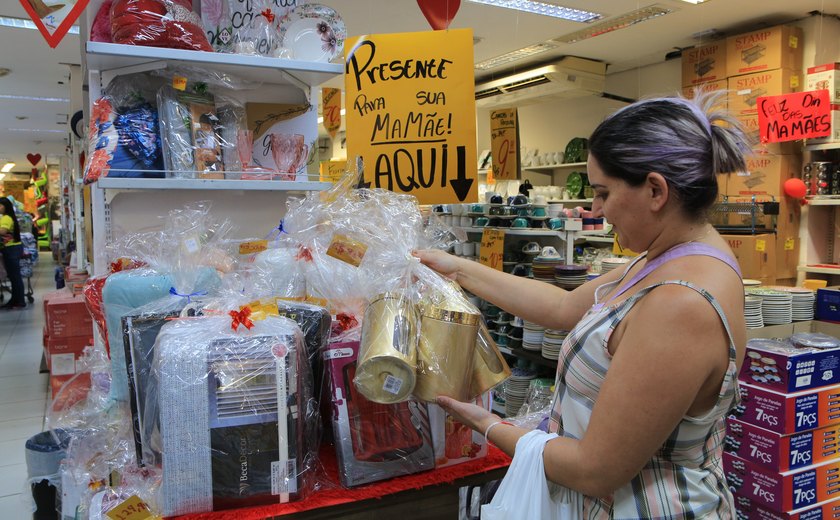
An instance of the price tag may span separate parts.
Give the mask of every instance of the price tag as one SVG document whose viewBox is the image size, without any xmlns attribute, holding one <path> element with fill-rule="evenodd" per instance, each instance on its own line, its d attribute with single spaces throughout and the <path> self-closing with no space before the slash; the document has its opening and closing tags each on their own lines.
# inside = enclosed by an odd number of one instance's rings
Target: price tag
<svg viewBox="0 0 840 520">
<path fill-rule="evenodd" d="M 255 241 L 245 242 L 239 245 L 239 255 L 247 255 L 262 252 L 268 249 L 268 240 L 257 240 Z"/>
<path fill-rule="evenodd" d="M 491 168 L 493 172 L 493 178 L 497 180 L 514 179 L 519 178 L 519 167 L 518 120 L 516 108 L 493 110 L 490 115 L 492 162 Z"/>
<path fill-rule="evenodd" d="M 481 246 L 479 262 L 482 264 L 501 271 L 503 268 L 503 263 L 504 245 L 505 231 L 500 229 L 484 229 L 482 236 Z"/>
<path fill-rule="evenodd" d="M 755 249 L 759 252 L 765 252 L 766 250 L 766 241 L 762 239 L 756 239 Z"/>
<path fill-rule="evenodd" d="M 795 239 L 793 238 L 787 238 L 784 243 L 784 250 L 787 251 L 793 251 L 795 248 Z"/>
<path fill-rule="evenodd" d="M 327 255 L 345 262 L 356 267 L 360 265 L 363 259 L 367 249 L 367 245 L 346 235 L 339 234 L 335 234 L 332 239 L 327 251 Z"/>
<path fill-rule="evenodd" d="M 621 246 L 618 235 L 615 235 L 613 243 L 613 247 L 612 252 L 616 255 L 632 257 L 638 256 L 638 253 L 627 248 Z"/>
<path fill-rule="evenodd" d="M 182 91 L 186 91 L 187 81 L 187 77 L 177 76 L 177 75 L 173 77 L 173 81 L 172 85 L 174 89 Z"/>
<path fill-rule="evenodd" d="M 162 518 L 150 512 L 147 505 L 136 495 L 133 495 L 110 511 L 106 513 L 107 517 L 112 520 L 150 520 Z"/>
</svg>

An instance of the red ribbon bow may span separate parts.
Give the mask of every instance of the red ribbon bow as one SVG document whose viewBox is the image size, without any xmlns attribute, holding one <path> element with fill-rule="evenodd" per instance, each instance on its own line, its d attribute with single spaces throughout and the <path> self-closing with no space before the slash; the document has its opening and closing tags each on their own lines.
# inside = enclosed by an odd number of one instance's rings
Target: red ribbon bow
<svg viewBox="0 0 840 520">
<path fill-rule="evenodd" d="M 339 331 L 342 332 L 352 329 L 358 326 L 358 320 L 354 316 L 344 313 L 340 313 L 335 317 L 338 323 Z"/>
<path fill-rule="evenodd" d="M 122 271 L 124 266 L 123 267 L 123 262 L 120 260 L 116 260 L 110 264 L 110 269 L 111 273 L 116 273 Z"/>
<path fill-rule="evenodd" d="M 311 251 L 307 248 L 303 246 L 299 246 L 299 251 L 295 258 L 296 260 L 300 260 L 309 262 L 313 261 L 313 257 Z"/>
<path fill-rule="evenodd" d="M 239 325 L 243 325 L 249 330 L 253 327 L 254 323 L 249 317 L 252 313 L 251 307 L 246 306 L 242 310 L 238 311 L 233 310 L 228 313 L 232 317 L 231 327 L 233 331 L 237 330 Z"/>
<path fill-rule="evenodd" d="M 266 18 L 269 23 L 273 23 L 275 18 L 275 16 L 273 12 L 272 12 L 270 8 L 266 8 L 265 10 L 261 12 L 261 15 Z"/>
</svg>

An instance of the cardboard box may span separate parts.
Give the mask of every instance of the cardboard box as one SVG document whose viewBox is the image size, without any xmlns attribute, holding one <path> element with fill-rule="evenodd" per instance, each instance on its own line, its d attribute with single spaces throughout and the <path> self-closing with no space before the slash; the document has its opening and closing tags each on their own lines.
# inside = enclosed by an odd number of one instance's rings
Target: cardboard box
<svg viewBox="0 0 840 520">
<path fill-rule="evenodd" d="M 824 427 L 840 423 L 840 385 L 789 393 L 779 392 L 740 381 L 741 403 L 732 410 L 730 416 L 780 434 L 790 434 Z"/>
<path fill-rule="evenodd" d="M 455 465 L 485 457 L 488 450 L 487 444 L 482 433 L 475 432 L 455 419 L 436 404 L 429 404 L 429 410 L 435 454 L 435 461 L 436 469 Z M 492 401 L 488 392 L 476 399 L 474 403 L 491 411 Z"/>
<path fill-rule="evenodd" d="M 682 85 L 686 86 L 721 80 L 727 78 L 727 63 L 726 40 L 719 40 L 707 44 L 684 50 L 682 54 Z"/>
<path fill-rule="evenodd" d="M 801 28 L 790 26 L 777 26 L 729 37 L 726 44 L 727 54 L 727 76 L 736 76 L 765 70 L 782 69 L 802 70 L 803 64 L 803 33 Z"/>
<path fill-rule="evenodd" d="M 74 295 L 67 290 L 49 294 L 49 299 L 45 301 L 45 316 L 48 335 L 52 338 L 82 336 L 88 336 L 92 335 L 93 320 L 87 309 L 84 297 L 80 295 Z"/>
<path fill-rule="evenodd" d="M 792 235 L 783 234 L 780 227 L 776 237 L 776 274 L 777 282 L 781 279 L 789 279 L 797 277 L 797 271 L 801 241 L 796 234 Z"/>
<path fill-rule="evenodd" d="M 796 333 L 805 332 L 817 332 L 826 334 L 840 338 L 840 324 L 826 321 L 811 320 L 807 321 L 795 322 L 790 324 L 767 326 L 754 329 L 747 329 L 747 339 L 758 338 L 780 338 L 784 339 Z"/>
<path fill-rule="evenodd" d="M 837 459 L 840 452 L 840 424 L 794 434 L 784 435 L 764 429 L 750 423 L 727 417 L 727 434 L 724 440 L 724 451 L 753 464 L 778 472 L 802 468 L 830 460 Z"/>
<path fill-rule="evenodd" d="M 836 142 L 840 142 L 840 103 L 832 103 L 830 106 L 830 116 L 831 134 L 826 137 L 808 139 L 806 144 L 823 144 Z"/>
<path fill-rule="evenodd" d="M 840 497 L 840 458 L 799 469 L 782 472 L 776 472 L 748 462 L 729 453 L 723 453 L 724 470 L 728 485 L 732 491 L 772 510 L 780 512 L 789 512 Z"/>
<path fill-rule="evenodd" d="M 821 90 L 828 90 L 831 103 L 840 103 L 840 63 L 835 62 L 807 68 L 806 74 L 805 91 Z"/>
<path fill-rule="evenodd" d="M 76 373 L 75 362 L 80 358 L 85 347 L 94 345 L 92 336 L 58 337 L 47 336 L 44 346 L 46 351 L 46 358 L 47 366 L 53 376 L 64 375 L 71 375 Z"/>
<path fill-rule="evenodd" d="M 77 375 L 51 376 L 50 379 L 51 399 L 53 399 L 51 406 L 53 409 L 60 410 L 66 409 L 87 397 L 91 382 L 89 372 L 85 372 Z"/>
<path fill-rule="evenodd" d="M 819 320 L 836 322 L 840 322 L 840 286 L 833 286 L 831 287 L 821 288 L 817 289 L 816 300 L 815 318 Z"/>
<path fill-rule="evenodd" d="M 760 143 L 760 136 L 758 118 L 757 114 L 736 116 L 737 120 L 755 144 L 752 150 L 757 154 L 795 154 L 800 152 L 801 148 L 800 142 L 796 141 L 788 141 L 776 143 Z"/>
<path fill-rule="evenodd" d="M 746 348 L 746 356 L 739 375 L 739 380 L 753 385 L 784 393 L 796 392 L 840 384 L 840 348 L 828 349 L 792 345 L 787 343 L 760 341 L 748 341 Z M 769 378 L 765 376 L 771 375 L 776 377 Z"/>
<path fill-rule="evenodd" d="M 785 155 L 764 154 L 747 157 L 747 171 L 728 174 L 726 193 L 729 197 L 744 198 L 748 200 L 754 195 L 773 197 L 776 201 L 784 198 L 783 186 L 785 181 L 791 178 L 799 177 L 801 170 L 801 155 Z M 772 200 L 768 198 L 764 200 Z"/>
<path fill-rule="evenodd" d="M 729 245 L 738 261 L 744 278 L 761 280 L 764 285 L 772 285 L 776 278 L 776 237 L 772 234 L 760 234 L 758 235 L 722 235 Z"/>
<path fill-rule="evenodd" d="M 734 496 L 737 515 L 738 520 L 825 520 L 837 518 L 837 512 L 840 511 L 840 502 L 836 499 L 831 500 L 790 512 L 779 512 L 768 509 L 752 501 L 748 498 L 737 494 Z"/>
<path fill-rule="evenodd" d="M 739 117 L 750 115 L 758 114 L 758 98 L 764 96 L 773 96 L 802 91 L 802 80 L 799 70 L 781 69 L 776 69 L 738 76 L 728 78 L 728 88 L 730 92 L 728 108 L 730 114 Z"/>
</svg>

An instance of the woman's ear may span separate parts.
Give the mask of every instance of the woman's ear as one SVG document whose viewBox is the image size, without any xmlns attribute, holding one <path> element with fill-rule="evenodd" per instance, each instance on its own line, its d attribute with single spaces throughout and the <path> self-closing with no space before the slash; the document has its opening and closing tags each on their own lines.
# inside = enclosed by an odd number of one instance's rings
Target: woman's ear
<svg viewBox="0 0 840 520">
<path fill-rule="evenodd" d="M 650 172 L 646 179 L 646 189 L 650 196 L 650 209 L 653 211 L 660 211 L 667 203 L 669 195 L 669 186 L 665 178 L 660 173 L 654 172 Z"/>
</svg>

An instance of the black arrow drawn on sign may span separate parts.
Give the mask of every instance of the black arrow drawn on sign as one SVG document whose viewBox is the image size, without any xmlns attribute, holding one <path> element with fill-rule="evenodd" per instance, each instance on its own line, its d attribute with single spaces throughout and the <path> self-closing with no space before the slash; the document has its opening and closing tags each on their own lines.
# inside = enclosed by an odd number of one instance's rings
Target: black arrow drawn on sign
<svg viewBox="0 0 840 520">
<path fill-rule="evenodd" d="M 457 179 L 450 180 L 450 184 L 460 202 L 464 201 L 469 193 L 474 180 L 466 178 L 466 152 L 465 147 L 459 146 L 457 149 Z"/>
</svg>

